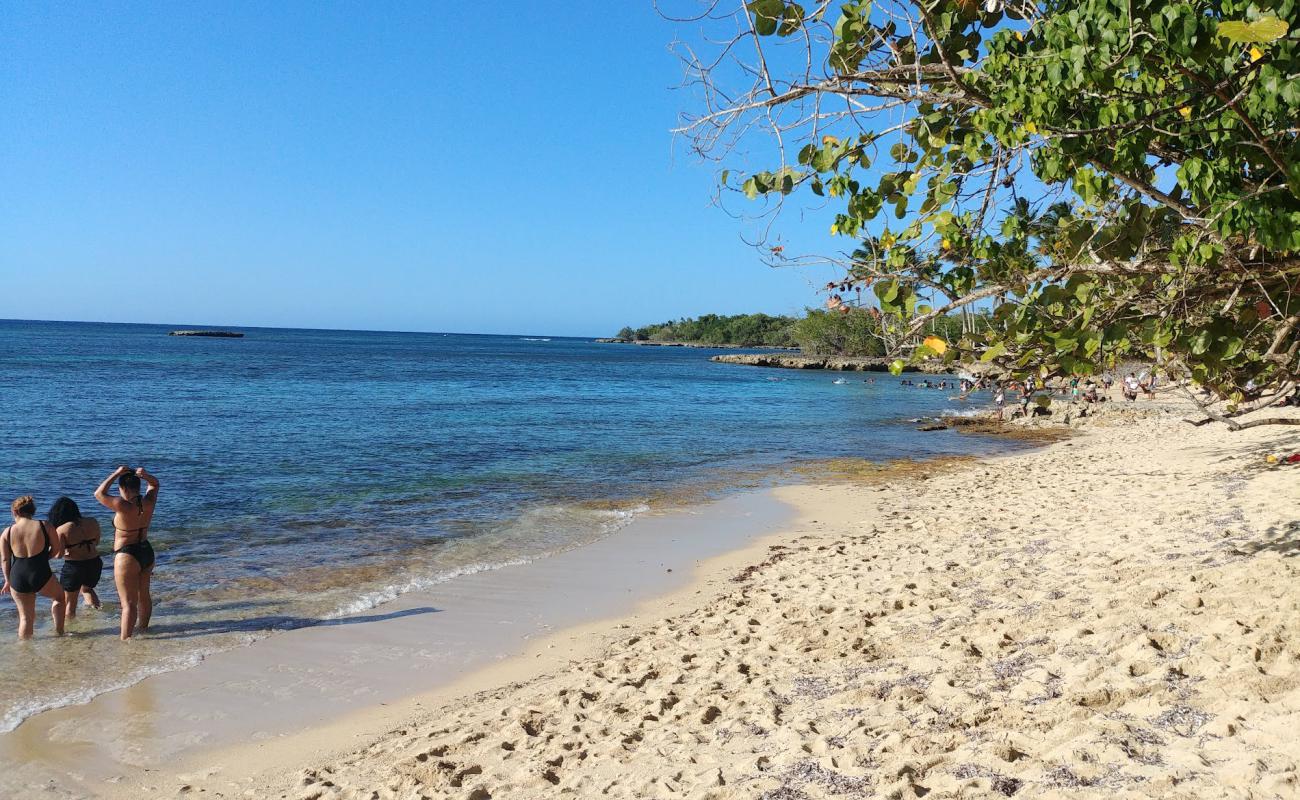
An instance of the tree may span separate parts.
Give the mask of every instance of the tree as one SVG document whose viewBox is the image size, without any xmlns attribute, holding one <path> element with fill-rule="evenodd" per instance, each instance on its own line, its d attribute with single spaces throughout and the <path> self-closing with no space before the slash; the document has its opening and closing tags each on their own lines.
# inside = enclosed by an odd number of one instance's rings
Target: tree
<svg viewBox="0 0 1300 800">
<path fill-rule="evenodd" d="M 990 324 L 935 347 L 920 346 L 913 357 L 987 362 L 1012 375 L 1090 374 L 1132 357 L 1152 358 L 1173 374 L 1187 376 L 1235 406 L 1269 388 L 1279 397 L 1300 375 L 1300 45 L 1297 0 L 1130 0 L 897 0 L 801 3 L 794 0 L 751 0 L 736 7 L 734 32 L 712 53 L 684 51 L 690 83 L 702 90 L 704 109 L 685 118 L 681 129 L 701 156 L 733 160 L 756 131 L 777 144 L 774 169 L 721 174 L 723 189 L 769 200 L 774 211 L 798 191 L 824 198 L 837 211 L 831 231 L 856 243 L 830 303 L 855 305 L 857 291 L 869 287 L 881 311 L 904 315 L 913 331 L 954 310 L 987 308 Z M 715 3 L 691 24 L 709 26 L 718 16 Z M 773 261 L 792 261 L 776 246 Z"/>
</svg>

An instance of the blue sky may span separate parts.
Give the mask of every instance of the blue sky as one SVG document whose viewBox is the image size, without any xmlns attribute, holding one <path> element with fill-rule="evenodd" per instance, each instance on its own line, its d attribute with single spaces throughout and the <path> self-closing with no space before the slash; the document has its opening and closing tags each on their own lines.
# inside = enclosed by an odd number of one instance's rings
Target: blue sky
<svg viewBox="0 0 1300 800">
<path fill-rule="evenodd" d="M 830 273 L 767 268 L 741 237 L 754 229 L 710 206 L 714 169 L 698 162 L 667 132 L 694 97 L 674 89 L 681 72 L 667 45 L 681 30 L 658 17 L 649 0 L 552 3 L 8 4 L 0 15 L 0 239 L 1 317 L 208 324 L 603 335 L 623 326 L 706 312 L 792 312 L 820 301 L 815 289 Z M 809 241 L 828 245 L 819 222 Z"/>
</svg>

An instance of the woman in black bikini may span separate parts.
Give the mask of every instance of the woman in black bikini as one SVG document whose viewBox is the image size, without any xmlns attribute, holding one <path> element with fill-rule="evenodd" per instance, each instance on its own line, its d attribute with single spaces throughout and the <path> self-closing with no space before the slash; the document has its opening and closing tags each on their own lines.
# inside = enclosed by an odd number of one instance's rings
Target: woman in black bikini
<svg viewBox="0 0 1300 800">
<path fill-rule="evenodd" d="M 156 505 L 159 486 L 157 479 L 142 468 L 132 471 L 129 467 L 120 466 L 99 485 L 94 496 L 103 505 L 114 512 L 114 577 L 122 607 L 120 635 L 124 641 L 131 637 L 137 626 L 143 631 L 148 629 L 152 610 L 150 583 L 155 560 L 153 548 L 146 537 Z M 114 480 L 118 481 L 119 496 L 109 495 L 109 489 Z M 142 480 L 148 487 L 141 493 Z"/>
<path fill-rule="evenodd" d="M 33 520 L 36 508 L 34 500 L 31 496 L 24 496 L 14 500 L 11 506 L 14 523 L 0 534 L 0 561 L 5 579 L 3 589 L 11 594 L 18 608 L 19 639 L 30 639 L 33 634 L 37 593 L 51 598 L 53 617 L 57 635 L 64 634 L 64 595 L 51 570 L 50 559 L 61 555 L 62 547 L 57 534 L 51 536 L 47 522 Z"/>
<path fill-rule="evenodd" d="M 57 499 L 52 505 L 48 514 L 48 520 L 60 538 L 65 559 L 59 575 L 59 582 L 65 593 L 67 619 L 75 618 L 80 593 L 85 595 L 87 604 L 96 609 L 102 606 L 94 589 L 101 578 L 103 563 L 98 550 L 98 544 L 101 538 L 101 529 L 97 520 L 82 516 L 76 503 L 66 496 Z"/>
</svg>

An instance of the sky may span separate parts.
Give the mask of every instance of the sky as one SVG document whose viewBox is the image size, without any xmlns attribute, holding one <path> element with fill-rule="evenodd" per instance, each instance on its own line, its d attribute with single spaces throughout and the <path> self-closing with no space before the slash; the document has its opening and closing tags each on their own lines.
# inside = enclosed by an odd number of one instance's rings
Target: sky
<svg viewBox="0 0 1300 800">
<path fill-rule="evenodd" d="M 10 3 L 0 6 L 0 300 L 0 318 L 606 336 L 623 327 L 706 313 L 792 313 L 818 302 L 829 271 L 768 268 L 745 239 L 755 227 L 710 205 L 717 176 L 669 133 L 681 111 L 698 107 L 697 97 L 677 89 L 682 69 L 667 45 L 683 31 L 659 17 L 650 0 L 580 0 L 562 3 Z M 792 235 L 813 237 L 791 219 Z"/>
</svg>

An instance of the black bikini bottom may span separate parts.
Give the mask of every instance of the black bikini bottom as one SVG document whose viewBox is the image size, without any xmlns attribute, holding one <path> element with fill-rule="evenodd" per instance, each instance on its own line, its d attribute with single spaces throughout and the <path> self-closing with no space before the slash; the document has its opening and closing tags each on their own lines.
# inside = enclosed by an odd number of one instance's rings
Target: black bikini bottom
<svg viewBox="0 0 1300 800">
<path fill-rule="evenodd" d="M 102 557 L 93 557 L 95 558 L 80 560 L 64 561 L 59 578 L 60 585 L 67 592 L 74 592 L 82 588 L 93 589 L 98 583 L 101 577 L 103 566 Z"/>
<path fill-rule="evenodd" d="M 129 555 L 137 561 L 142 571 L 146 571 L 152 568 L 155 562 L 155 553 L 149 541 L 144 541 L 128 544 L 115 551 L 115 554 L 120 553 L 124 553 Z"/>
</svg>

